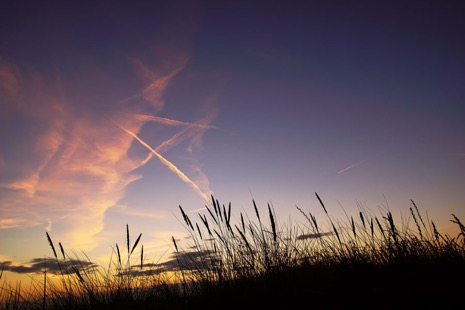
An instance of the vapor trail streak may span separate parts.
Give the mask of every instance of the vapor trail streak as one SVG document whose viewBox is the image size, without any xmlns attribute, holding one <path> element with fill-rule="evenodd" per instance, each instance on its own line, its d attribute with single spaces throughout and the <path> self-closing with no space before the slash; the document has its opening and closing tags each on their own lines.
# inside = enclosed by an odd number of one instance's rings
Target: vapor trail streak
<svg viewBox="0 0 465 310">
<path fill-rule="evenodd" d="M 180 132 L 174 135 L 169 139 L 164 141 L 159 145 L 155 148 L 155 151 L 160 154 L 163 153 L 183 140 L 185 140 L 187 135 L 192 135 L 194 134 L 188 130 L 191 128 L 185 128 Z M 151 151 L 144 160 L 136 167 L 133 169 L 143 166 L 153 157 L 153 153 Z M 196 133 L 197 132 L 202 129 L 197 129 Z"/>
<path fill-rule="evenodd" d="M 143 120 L 152 120 L 166 125 L 177 126 L 190 126 L 204 128 L 214 128 L 214 126 L 204 125 L 205 124 L 194 123 L 184 122 L 166 118 L 148 115 L 142 114 L 135 114 L 136 117 Z"/>
<path fill-rule="evenodd" d="M 208 201 L 208 196 L 200 190 L 200 188 L 181 171 L 173 164 L 157 152 L 145 142 L 141 139 L 134 133 L 128 130 L 115 122 L 117 126 L 118 126 L 127 133 L 134 137 L 136 139 L 144 146 L 151 151 L 151 153 L 158 157 L 162 163 L 166 165 L 171 171 L 178 175 L 178 177 L 193 188 L 205 201 Z"/>
<path fill-rule="evenodd" d="M 128 114 L 136 117 L 137 119 L 147 121 L 155 121 L 162 124 L 172 126 L 188 126 L 192 127 L 209 128 L 216 128 L 213 126 L 196 123 L 184 122 L 167 118 L 143 114 L 134 114 L 126 113 Z"/>
<path fill-rule="evenodd" d="M 339 174 L 348 170 L 355 167 L 356 166 L 366 161 L 364 160 L 361 161 L 350 166 L 343 169 L 336 173 Z"/>
</svg>

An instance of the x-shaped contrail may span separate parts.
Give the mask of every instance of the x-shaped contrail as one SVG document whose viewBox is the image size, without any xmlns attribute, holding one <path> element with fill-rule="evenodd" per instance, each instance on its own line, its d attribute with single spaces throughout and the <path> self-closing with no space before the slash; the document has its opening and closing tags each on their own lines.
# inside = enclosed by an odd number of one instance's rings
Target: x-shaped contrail
<svg viewBox="0 0 465 310">
<path fill-rule="evenodd" d="M 175 135 L 170 139 L 166 140 L 155 149 L 154 149 L 148 144 L 144 141 L 135 133 L 125 128 L 113 120 L 114 123 L 124 131 L 136 139 L 154 155 L 158 157 L 161 162 L 165 165 L 173 172 L 183 181 L 192 187 L 200 196 L 202 198 L 207 202 L 209 196 L 202 191 L 197 184 L 193 181 L 187 176 L 171 162 L 164 157 L 158 152 L 165 149 L 165 147 L 169 147 L 173 143 L 182 135 L 182 132 Z M 204 128 L 209 128 L 211 127 L 200 124 L 183 123 L 183 122 L 174 121 L 179 125 L 179 123 L 184 125 L 188 124 L 201 126 Z M 141 165 L 146 163 L 150 159 L 149 155 L 142 163 Z M 170 120 L 162 118 L 164 121 Z"/>
</svg>

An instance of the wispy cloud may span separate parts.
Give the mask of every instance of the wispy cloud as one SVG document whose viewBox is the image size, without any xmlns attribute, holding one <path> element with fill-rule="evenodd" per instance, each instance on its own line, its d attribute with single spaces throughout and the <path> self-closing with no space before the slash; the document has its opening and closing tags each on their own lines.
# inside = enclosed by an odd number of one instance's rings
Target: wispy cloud
<svg viewBox="0 0 465 310">
<path fill-rule="evenodd" d="M 23 218 L 4 218 L 0 219 L 0 229 L 6 229 L 20 227 L 24 225 L 27 220 Z"/>
<path fill-rule="evenodd" d="M 94 121 L 82 118 L 76 118 L 66 113 L 61 115 L 68 126 L 45 126 L 45 130 L 37 136 L 38 152 L 31 152 L 31 161 L 37 163 L 37 167 L 31 167 L 30 174 L 10 182 L 6 180 L 1 183 L 5 189 L 15 190 L 7 197 L 0 200 L 2 211 L 10 221 L 2 223 L 2 228 L 27 226 L 41 222 L 46 226 L 53 227 L 53 223 L 58 222 L 68 227 L 61 237 L 68 243 L 84 249 L 90 249 L 98 245 L 93 242 L 93 236 L 102 230 L 105 211 L 124 197 L 125 187 L 141 177 L 130 172 L 138 162 L 128 157 L 127 152 L 131 145 L 132 139 L 122 134 L 118 135 L 110 130 L 115 127 L 107 120 Z M 9 206 L 8 197 L 16 202 L 14 206 Z M 133 123 L 132 127 L 136 130 L 142 125 Z M 55 123 L 52 117 L 49 123 L 44 119 L 45 124 Z"/>
<path fill-rule="evenodd" d="M 0 58 L 0 95 L 7 100 L 2 101 L 2 110 L 5 111 L 5 109 L 10 109 L 12 105 L 18 104 L 18 98 L 21 81 L 21 76 L 18 68 L 14 65 L 10 63 L 5 61 Z"/>
<path fill-rule="evenodd" d="M 139 55 L 129 57 L 135 72 L 127 72 L 136 81 L 138 77 L 142 82 L 138 92 L 128 87 L 128 100 L 100 103 L 94 89 L 84 94 L 74 95 L 80 91 L 86 92 L 85 85 L 77 85 L 64 74 L 56 78 L 16 66 L 0 59 L 0 104 L 2 108 L 0 127 L 0 138 L 3 146 L 0 150 L 0 215 L 0 229 L 20 229 L 39 225 L 48 230 L 60 228 L 60 239 L 69 246 L 87 251 L 99 246 L 96 236 L 103 231 L 106 211 L 115 206 L 127 195 L 128 186 L 145 177 L 137 168 L 146 164 L 154 156 L 205 199 L 208 192 L 208 179 L 199 163 L 189 157 L 189 173 L 185 173 L 161 154 L 185 142 L 185 155 L 192 155 L 194 149 L 200 147 L 205 132 L 213 128 L 210 124 L 214 114 L 207 113 L 194 120 L 181 121 L 158 115 L 165 109 L 167 89 L 174 86 L 173 81 L 185 68 L 189 60 L 189 48 L 194 26 L 184 19 L 181 28 L 178 24 L 178 7 L 173 7 L 173 16 L 169 16 L 158 37 L 157 45 L 143 57 Z M 154 122 L 158 125 L 179 127 L 179 131 L 152 148 L 142 137 L 154 135 L 149 131 Z M 187 10 L 188 14 L 195 25 L 198 10 Z M 138 216 L 144 212 L 123 210 L 128 214 Z M 157 218 L 157 211 L 152 209 L 151 216 Z M 104 73 L 103 68 L 89 71 Z M 146 148 L 134 149 L 138 144 Z M 89 63 L 90 68 L 97 67 Z M 115 122 L 124 129 L 115 126 Z M 88 76 L 78 78 L 85 80 Z"/>
<path fill-rule="evenodd" d="M 0 206 L 2 214 L 1 229 L 20 228 L 41 225 L 50 229 L 57 223 L 67 228 L 60 237 L 66 243 L 87 251 L 97 246 L 94 236 L 103 230 L 105 212 L 125 196 L 125 191 L 128 185 L 143 177 L 134 170 L 155 155 L 184 181 L 194 188 L 196 192 L 205 197 L 203 192 L 192 179 L 188 177 L 160 153 L 165 151 L 186 140 L 192 140 L 210 128 L 209 124 L 185 122 L 139 113 L 140 107 L 130 102 L 125 106 L 120 106 L 113 120 L 83 113 L 75 115 L 71 103 L 65 98 L 57 85 L 47 85 L 38 76 L 31 80 L 23 80 L 21 84 L 23 88 L 15 90 L 9 89 L 9 93 L 23 93 L 21 97 L 14 98 L 21 103 L 10 110 L 11 118 L 19 114 L 19 123 L 13 124 L 1 133 L 3 139 L 10 139 L 19 128 L 37 128 L 25 138 L 16 136 L 19 142 L 11 150 L 3 148 L 0 154 L 2 165 L 2 176 L 0 180 L 0 186 L 7 193 L 0 198 Z M 179 132 L 150 151 L 145 160 L 128 155 L 134 140 L 142 141 L 135 133 L 140 132 L 146 122 L 157 122 L 163 125 L 176 126 L 183 126 Z M 202 180 L 202 184 L 208 184 L 199 167 L 195 166 L 193 170 Z M 119 130 L 114 124 L 114 120 L 126 130 Z M 12 152 L 17 152 L 21 156 L 11 157 Z M 136 114 L 126 113 L 132 109 Z"/>
</svg>

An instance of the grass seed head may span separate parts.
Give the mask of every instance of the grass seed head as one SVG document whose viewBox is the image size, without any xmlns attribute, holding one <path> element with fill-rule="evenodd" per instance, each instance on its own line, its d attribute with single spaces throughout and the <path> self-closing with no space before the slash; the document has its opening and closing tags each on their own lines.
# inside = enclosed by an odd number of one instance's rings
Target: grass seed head
<svg viewBox="0 0 465 310">
<path fill-rule="evenodd" d="M 49 234 L 47 233 L 49 232 L 46 232 L 46 236 L 50 246 L 52 249 L 53 253 L 55 257 L 56 258 L 57 258 L 57 254 L 52 240 Z"/>
</svg>

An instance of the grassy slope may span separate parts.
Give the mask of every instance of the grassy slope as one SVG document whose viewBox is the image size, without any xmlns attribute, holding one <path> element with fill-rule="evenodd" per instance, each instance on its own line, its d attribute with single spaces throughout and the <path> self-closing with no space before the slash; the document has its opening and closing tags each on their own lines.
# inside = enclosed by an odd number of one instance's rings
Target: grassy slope
<svg viewBox="0 0 465 310">
<path fill-rule="evenodd" d="M 129 230 L 127 226 L 127 263 L 124 259 L 117 244 L 115 250 L 115 261 L 110 263 L 108 269 L 99 270 L 66 263 L 75 262 L 66 256 L 60 244 L 63 259 L 59 259 L 51 238 L 47 235 L 57 263 L 62 265 L 62 287 L 48 285 L 45 303 L 47 309 L 229 309 L 251 308 L 259 305 L 264 308 L 275 309 L 311 308 L 318 309 L 353 306 L 364 309 L 402 307 L 460 307 L 465 287 L 465 227 L 454 215 L 452 220 L 460 229 L 460 234 L 454 238 L 437 232 L 434 222 L 425 223 L 415 203 L 410 209 L 411 227 L 404 223 L 396 223 L 390 211 L 378 217 L 363 209 L 356 217 L 348 217 L 344 224 L 329 216 L 323 203 L 317 196 L 327 216 L 325 227 L 310 213 L 301 212 L 308 222 L 304 227 L 284 227 L 279 224 L 270 205 L 265 216 L 260 214 L 254 201 L 255 221 L 240 213 L 238 223 L 232 223 L 231 206 L 221 206 L 214 197 L 206 215 L 199 215 L 200 223 L 192 222 L 180 207 L 182 223 L 193 238 L 188 250 L 181 249 L 173 238 L 174 250 L 172 256 L 178 263 L 177 285 L 169 285 L 157 272 L 147 275 L 147 271 L 157 271 L 157 266 L 142 266 L 137 273 L 136 262 L 131 266 L 131 256 L 138 245 L 140 234 L 133 246 L 129 242 Z M 4 284 L 0 297 L 3 301 L 0 309 L 43 309 L 43 295 L 40 284 L 36 292 L 26 294 L 18 292 Z M 27 300 L 26 296 L 35 296 L 36 302 Z M 143 257 L 143 246 L 141 252 L 139 262 Z"/>
</svg>

